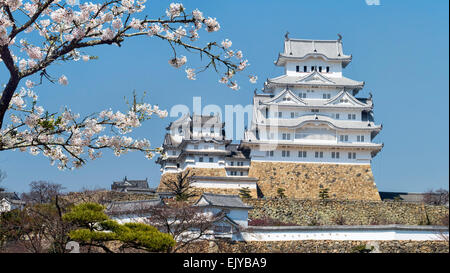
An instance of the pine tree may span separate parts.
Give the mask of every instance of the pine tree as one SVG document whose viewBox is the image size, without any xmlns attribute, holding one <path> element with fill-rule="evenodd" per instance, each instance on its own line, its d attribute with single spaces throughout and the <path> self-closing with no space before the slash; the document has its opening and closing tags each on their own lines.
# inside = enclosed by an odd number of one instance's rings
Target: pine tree
<svg viewBox="0 0 450 273">
<path fill-rule="evenodd" d="M 319 198 L 322 200 L 328 199 L 329 197 L 329 188 L 325 188 L 319 191 Z"/>
<path fill-rule="evenodd" d="M 285 190 L 284 188 L 278 188 L 277 191 L 278 197 L 281 198 L 283 198 L 287 196 L 284 194 Z"/>
<path fill-rule="evenodd" d="M 250 191 L 251 190 L 247 187 L 244 187 L 240 189 L 239 192 L 239 196 L 242 198 L 251 198 Z"/>
</svg>

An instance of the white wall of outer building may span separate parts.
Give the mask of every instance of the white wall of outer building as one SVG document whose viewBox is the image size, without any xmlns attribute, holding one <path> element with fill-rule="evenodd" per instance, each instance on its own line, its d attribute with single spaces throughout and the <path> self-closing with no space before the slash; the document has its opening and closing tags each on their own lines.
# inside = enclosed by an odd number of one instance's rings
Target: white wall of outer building
<svg viewBox="0 0 450 273">
<path fill-rule="evenodd" d="M 113 220 L 117 220 L 116 221 L 121 224 L 130 223 L 148 223 L 148 217 L 150 217 L 150 214 L 143 215 L 141 214 L 127 214 L 123 215 L 117 215 L 109 217 Z"/>
<path fill-rule="evenodd" d="M 285 69 L 285 74 L 292 76 L 301 76 L 299 77 L 305 76 L 311 73 L 311 66 L 317 66 L 317 68 L 322 65 L 322 73 L 327 77 L 342 77 L 342 66 L 341 62 L 332 62 L 326 61 L 321 58 L 309 58 L 302 61 L 290 61 L 286 62 Z M 330 66 L 330 73 L 326 73 L 326 66 Z M 300 66 L 300 72 L 296 72 L 296 65 Z M 307 72 L 305 73 L 303 72 L 304 66 L 307 66 Z"/>
<path fill-rule="evenodd" d="M 439 238 L 439 234 L 435 231 L 411 230 L 396 230 L 392 229 L 382 230 L 370 230 L 366 229 L 356 230 L 303 230 L 299 229 L 297 230 L 255 230 L 251 232 L 243 232 L 242 236 L 245 241 L 286 241 L 309 240 L 350 240 L 373 241 L 396 240 L 412 240 L 416 241 L 433 240 L 443 240 Z M 448 231 L 444 233 L 448 236 Z"/>
<path fill-rule="evenodd" d="M 7 200 L 4 198 L 0 200 L 0 213 L 5 212 L 7 212 L 13 209 L 13 207 L 11 203 Z"/>
<path fill-rule="evenodd" d="M 307 148 L 309 149 L 295 148 L 282 148 L 278 147 L 277 149 L 273 151 L 274 156 L 267 156 L 265 151 L 260 151 L 253 148 L 251 152 L 252 161 L 267 162 L 275 162 L 298 163 L 312 163 L 335 164 L 370 164 L 371 160 L 371 155 L 370 151 L 356 150 L 347 150 L 325 149 L 315 149 Z M 298 151 L 307 151 L 307 157 L 298 157 Z M 356 159 L 348 159 L 348 152 L 356 153 Z M 291 152 L 289 157 L 282 157 L 282 150 Z M 323 158 L 315 158 L 315 152 L 323 152 Z M 332 158 L 332 152 L 339 152 L 339 158 Z"/>
</svg>

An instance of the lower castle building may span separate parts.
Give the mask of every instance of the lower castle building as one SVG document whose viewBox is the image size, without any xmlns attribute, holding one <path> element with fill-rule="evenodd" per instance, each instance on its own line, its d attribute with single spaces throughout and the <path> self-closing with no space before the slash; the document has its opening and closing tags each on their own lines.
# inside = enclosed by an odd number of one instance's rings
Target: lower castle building
<svg viewBox="0 0 450 273">
<path fill-rule="evenodd" d="M 320 193 L 327 189 L 329 198 L 348 200 L 380 200 L 371 168 L 371 161 L 382 148 L 383 144 L 372 141 L 383 127 L 374 123 L 372 94 L 369 98 L 360 98 L 356 96 L 364 86 L 364 82 L 356 81 L 342 76 L 342 70 L 351 62 L 352 56 L 343 54 L 341 38 L 337 40 L 314 40 L 292 39 L 286 35 L 283 53 L 280 53 L 275 65 L 284 67 L 284 74 L 266 81 L 260 95 L 255 92 L 253 100 L 252 122 L 238 145 L 225 138 L 224 126 L 219 115 L 209 116 L 185 115 L 169 125 L 163 146 L 165 156 L 158 158 L 157 162 L 161 165 L 162 176 L 158 191 L 165 191 L 165 181 L 176 179 L 177 174 L 189 172 L 188 176 L 192 186 L 202 192 L 237 194 L 241 188 L 249 188 L 253 197 L 276 197 L 280 188 L 288 198 L 317 199 Z"/>
</svg>

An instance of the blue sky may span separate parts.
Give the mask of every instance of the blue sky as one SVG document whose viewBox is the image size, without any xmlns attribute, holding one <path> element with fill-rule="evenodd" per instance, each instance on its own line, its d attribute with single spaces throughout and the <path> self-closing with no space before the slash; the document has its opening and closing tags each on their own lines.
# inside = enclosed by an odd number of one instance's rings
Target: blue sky
<svg viewBox="0 0 450 273">
<path fill-rule="evenodd" d="M 148 93 L 147 101 L 167 109 L 176 104 L 185 104 L 192 107 L 192 96 L 202 96 L 202 104 L 230 105 L 251 103 L 254 87 L 261 88 L 265 79 L 281 75 L 284 71 L 272 63 L 283 48 L 283 36 L 287 30 L 292 38 L 321 39 L 337 39 L 337 33 L 343 34 L 344 52 L 353 55 L 353 62 L 343 71 L 346 77 L 367 82 L 359 96 L 368 96 L 369 91 L 373 93 L 376 123 L 383 123 L 383 130 L 374 140 L 385 144 L 384 149 L 374 159 L 372 165 L 376 183 L 380 191 L 402 191 L 419 192 L 442 187 L 448 189 L 449 177 L 449 86 L 448 1 L 394 1 L 380 0 L 380 6 L 367 6 L 364 0 L 324 0 L 306 1 L 231 0 L 227 1 L 183 1 L 188 11 L 198 8 L 208 16 L 216 17 L 221 25 L 221 31 L 211 34 L 201 31 L 202 41 L 214 39 L 221 41 L 226 38 L 233 40 L 233 48 L 241 49 L 251 65 L 248 70 L 258 75 L 258 85 L 252 85 L 243 76 L 241 90 L 234 91 L 218 83 L 218 76 L 212 72 L 201 73 L 196 81 L 186 80 L 184 70 L 171 68 L 167 62 L 172 53 L 164 42 L 149 38 L 130 40 L 121 47 L 106 46 L 85 52 L 99 56 L 99 60 L 53 66 L 49 71 L 55 75 L 66 74 L 69 80 L 69 86 L 45 84 L 36 88 L 42 106 L 57 111 L 67 104 L 74 112 L 85 114 L 109 108 L 125 110 L 123 96 L 130 96 L 133 91 Z M 130 153 L 117 158 L 107 151 L 101 158 L 73 171 L 60 171 L 43 156 L 17 152 L 0 152 L 0 169 L 7 172 L 8 178 L 1 184 L 10 190 L 19 192 L 27 190 L 31 181 L 44 180 L 63 184 L 69 191 L 83 188 L 109 188 L 113 180 L 119 180 L 126 176 L 131 179 L 150 179 L 150 186 L 156 187 L 160 178 L 159 166 L 139 153 Z M 160 119 L 156 117 L 137 130 L 133 136 L 149 138 L 154 147 L 161 145 L 167 124 L 174 118 Z M 148 1 L 147 15 L 161 16 L 171 1 Z M 1 82 L 5 81 L 6 70 L 0 67 Z M 186 53 L 189 61 L 197 62 L 197 56 Z"/>
</svg>

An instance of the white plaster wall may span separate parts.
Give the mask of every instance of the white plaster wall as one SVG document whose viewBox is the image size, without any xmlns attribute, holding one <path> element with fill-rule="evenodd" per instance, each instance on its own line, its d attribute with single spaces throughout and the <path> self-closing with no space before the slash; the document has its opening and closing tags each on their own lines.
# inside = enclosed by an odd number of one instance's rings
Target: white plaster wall
<svg viewBox="0 0 450 273">
<path fill-rule="evenodd" d="M 412 240 L 416 241 L 431 240 L 441 240 L 438 233 L 434 231 L 422 231 L 386 230 L 328 230 L 324 231 L 320 230 L 292 230 L 270 231 L 257 230 L 253 231 L 242 232 L 242 236 L 245 241 L 285 241 L 308 240 L 357 240 L 366 241 L 375 240 L 379 241 L 390 240 Z M 444 233 L 448 236 L 448 232 Z"/>
<path fill-rule="evenodd" d="M 318 113 L 314 113 L 310 110 L 314 109 L 312 108 L 309 110 L 300 110 L 297 108 L 285 106 L 286 107 L 278 107 L 277 111 L 269 111 L 269 119 L 273 120 L 276 119 L 293 119 L 306 115 L 312 115 L 317 114 L 318 116 L 322 115 L 330 117 L 336 120 L 336 114 L 339 114 L 339 120 L 343 120 L 361 122 L 362 118 L 362 111 L 360 110 L 329 109 L 317 108 L 319 111 Z M 356 119 L 348 119 L 348 114 L 354 114 Z M 265 117 L 265 110 L 262 111 L 262 116 Z M 279 118 L 279 112 L 282 112 L 282 116 L 283 117 Z M 291 113 L 294 113 L 294 118 L 292 117 Z"/>
<path fill-rule="evenodd" d="M 277 150 L 274 150 L 274 156 L 272 157 L 266 155 L 266 151 L 260 151 L 252 149 L 251 153 L 252 161 L 267 162 L 284 162 L 307 163 L 313 163 L 336 164 L 370 164 L 371 158 L 370 151 L 341 150 L 338 151 L 340 154 L 339 158 L 332 158 L 332 152 L 337 150 L 317 149 L 295 149 L 283 148 L 277 147 Z M 282 157 L 282 150 L 290 150 L 290 157 Z M 307 151 L 307 157 L 298 157 L 298 151 Z M 315 158 L 315 153 L 316 151 L 320 152 L 321 150 L 323 153 L 323 158 Z M 348 152 L 356 153 L 356 159 L 348 159 Z"/>
<path fill-rule="evenodd" d="M 323 58 L 320 57 L 316 58 L 309 58 L 305 60 L 301 61 L 287 61 L 285 67 L 285 74 L 292 76 L 305 76 L 311 72 L 311 66 L 317 66 L 317 70 L 322 65 L 322 73 L 327 77 L 342 77 L 342 66 L 341 62 L 333 62 L 325 61 Z M 307 65 L 307 73 L 303 73 L 303 67 Z M 330 73 L 326 73 L 326 66 L 330 66 Z M 296 67 L 298 64 L 300 67 L 300 72 L 296 72 Z"/>
<path fill-rule="evenodd" d="M 118 215 L 110 217 L 112 220 L 116 220 L 117 222 L 121 224 L 130 223 L 147 223 L 147 219 L 150 215 L 148 214 L 144 215 L 128 214 L 126 215 Z"/>
</svg>

